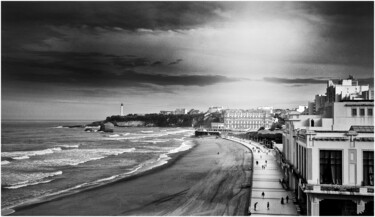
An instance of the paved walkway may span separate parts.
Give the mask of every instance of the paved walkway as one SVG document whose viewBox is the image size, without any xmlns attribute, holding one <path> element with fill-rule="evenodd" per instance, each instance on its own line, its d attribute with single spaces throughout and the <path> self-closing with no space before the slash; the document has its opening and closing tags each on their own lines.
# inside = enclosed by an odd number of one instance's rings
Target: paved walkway
<svg viewBox="0 0 375 217">
<path fill-rule="evenodd" d="M 254 163 L 253 170 L 252 192 L 249 210 L 252 215 L 298 215 L 297 210 L 292 200 L 293 196 L 291 192 L 284 189 L 279 181 L 283 176 L 280 168 L 276 161 L 275 155 L 275 151 L 271 149 L 268 149 L 253 141 L 240 139 L 231 137 L 230 140 L 238 142 L 248 147 L 253 150 Z M 289 202 L 286 204 L 286 196 L 289 196 Z M 281 204 L 281 198 L 284 197 L 284 204 Z M 269 202 L 270 207 L 267 210 L 267 202 Z M 254 209 L 254 204 L 257 203 L 256 209 Z M 264 170 L 261 165 L 266 165 Z M 263 191 L 265 195 L 263 199 L 262 195 Z"/>
</svg>

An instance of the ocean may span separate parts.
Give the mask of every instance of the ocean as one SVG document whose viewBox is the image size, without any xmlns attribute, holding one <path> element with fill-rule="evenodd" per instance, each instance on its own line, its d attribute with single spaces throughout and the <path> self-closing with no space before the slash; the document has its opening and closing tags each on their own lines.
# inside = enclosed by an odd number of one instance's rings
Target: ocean
<svg viewBox="0 0 375 217">
<path fill-rule="evenodd" d="M 115 127 L 114 133 L 91 132 L 85 132 L 83 128 L 70 128 L 62 127 L 67 125 L 86 124 L 84 121 L 79 123 L 57 122 L 2 122 L 1 166 L 2 210 L 7 210 L 15 206 L 33 203 L 66 194 L 79 192 L 85 189 L 96 187 L 158 167 L 168 162 L 170 154 L 187 150 L 192 147 L 189 142 L 194 133 L 193 128 L 149 128 Z"/>
</svg>

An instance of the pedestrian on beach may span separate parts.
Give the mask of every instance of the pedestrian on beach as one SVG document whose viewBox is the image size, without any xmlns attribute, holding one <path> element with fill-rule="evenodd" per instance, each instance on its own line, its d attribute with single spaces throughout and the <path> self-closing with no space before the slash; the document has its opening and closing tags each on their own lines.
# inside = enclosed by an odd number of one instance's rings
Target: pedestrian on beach
<svg viewBox="0 0 375 217">
<path fill-rule="evenodd" d="M 288 203 L 289 198 L 290 197 L 286 196 L 286 202 Z"/>
<path fill-rule="evenodd" d="M 254 205 L 254 211 L 256 211 L 256 207 L 258 203 L 257 201 Z"/>
<path fill-rule="evenodd" d="M 267 160 L 265 160 L 266 165 L 267 164 Z"/>
<path fill-rule="evenodd" d="M 258 165 L 258 161 L 256 161 L 256 165 Z"/>
<path fill-rule="evenodd" d="M 269 210 L 269 202 L 267 202 L 267 210 Z"/>
<path fill-rule="evenodd" d="M 265 193 L 263 191 L 262 194 L 261 194 L 264 200 Z"/>
<path fill-rule="evenodd" d="M 281 200 L 281 204 L 284 204 L 284 198 L 282 196 Z"/>
</svg>

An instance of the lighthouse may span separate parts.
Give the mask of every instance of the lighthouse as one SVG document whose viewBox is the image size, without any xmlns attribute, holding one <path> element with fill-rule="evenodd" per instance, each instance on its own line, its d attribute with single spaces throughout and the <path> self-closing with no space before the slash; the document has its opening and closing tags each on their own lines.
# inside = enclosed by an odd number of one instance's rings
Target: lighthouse
<svg viewBox="0 0 375 217">
<path fill-rule="evenodd" d="M 120 115 L 123 116 L 124 116 L 123 105 L 123 103 L 121 103 L 120 110 Z"/>
</svg>

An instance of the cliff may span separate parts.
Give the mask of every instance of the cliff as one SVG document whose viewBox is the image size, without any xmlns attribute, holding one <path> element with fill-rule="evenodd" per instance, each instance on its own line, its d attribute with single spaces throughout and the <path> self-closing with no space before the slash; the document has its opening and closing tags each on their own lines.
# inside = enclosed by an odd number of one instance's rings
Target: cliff
<svg viewBox="0 0 375 217">
<path fill-rule="evenodd" d="M 103 123 L 110 122 L 119 127 L 168 127 L 210 127 L 211 122 L 222 122 L 222 115 L 219 113 L 213 113 L 211 114 L 192 114 L 172 115 L 154 114 L 138 115 L 134 114 L 130 114 L 126 116 L 112 116 L 108 117 L 103 121 L 98 121 L 89 125 L 94 125 Z"/>
</svg>

